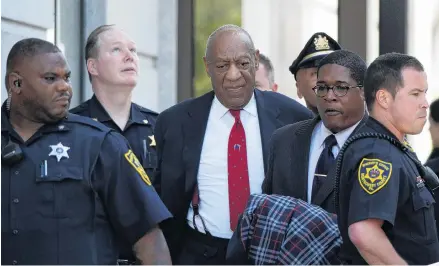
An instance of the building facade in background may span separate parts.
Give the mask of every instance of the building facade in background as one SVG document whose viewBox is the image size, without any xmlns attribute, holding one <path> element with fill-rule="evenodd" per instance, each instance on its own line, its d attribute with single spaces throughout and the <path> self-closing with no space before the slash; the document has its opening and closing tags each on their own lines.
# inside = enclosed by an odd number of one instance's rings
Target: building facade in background
<svg viewBox="0 0 439 266">
<path fill-rule="evenodd" d="M 191 14 L 192 10 L 191 1 L 180 1 L 188 4 L 178 6 L 178 0 L 45 0 L 38 1 L 30 0 L 1 0 L 2 77 L 4 77 L 7 54 L 14 43 L 23 38 L 30 37 L 37 37 L 54 42 L 64 51 L 72 71 L 72 78 L 73 92 L 72 107 L 91 97 L 92 92 L 85 66 L 84 53 L 84 46 L 89 33 L 97 27 L 103 24 L 116 24 L 125 30 L 136 41 L 139 56 L 140 74 L 138 85 L 132 94 L 135 102 L 157 111 L 162 110 L 176 103 L 179 98 L 186 98 L 191 96 L 191 84 L 192 74 L 190 68 L 180 68 L 176 65 L 187 57 L 186 61 L 191 63 L 192 35 Z M 2 101 L 6 100 L 5 88 L 2 84 Z M 178 75 L 186 77 L 181 80 Z M 180 83 L 177 90 L 177 81 Z M 179 32 L 184 34 L 179 37 Z"/>
<path fill-rule="evenodd" d="M 439 22 L 439 1 L 435 0 L 248 0 L 239 0 L 241 7 L 236 7 L 229 1 L 218 5 L 218 0 L 16 0 L 1 0 L 1 23 L 2 77 L 4 78 L 7 54 L 14 43 L 25 37 L 39 37 L 56 43 L 64 52 L 72 70 L 73 99 L 72 107 L 91 97 L 92 93 L 85 67 L 83 48 L 88 34 L 95 28 L 103 24 L 116 24 L 127 31 L 137 43 L 140 62 L 140 75 L 139 82 L 133 93 L 133 100 L 137 103 L 159 112 L 172 105 L 200 93 L 195 91 L 195 69 L 202 74 L 203 67 L 198 45 L 205 34 L 204 22 L 196 25 L 195 21 L 209 21 L 209 12 L 194 12 L 196 1 L 211 2 L 210 6 L 220 14 L 224 14 L 224 21 L 215 20 L 216 24 L 240 23 L 252 36 L 256 46 L 273 61 L 279 91 L 293 98 L 297 98 L 294 78 L 287 69 L 312 34 L 318 31 L 325 31 L 340 43 L 345 48 L 358 53 L 369 63 L 381 53 L 392 51 L 403 52 L 416 56 L 425 66 L 429 79 L 429 101 L 439 97 Z M 427 125 L 420 136 L 411 137 L 411 141 L 421 160 L 425 160 L 430 151 L 431 144 Z M 1 100 L 6 100 L 5 87 L 2 81 Z M 197 83 L 204 87 L 209 83 L 197 78 Z M 241 16 L 237 18 L 236 9 Z"/>
</svg>

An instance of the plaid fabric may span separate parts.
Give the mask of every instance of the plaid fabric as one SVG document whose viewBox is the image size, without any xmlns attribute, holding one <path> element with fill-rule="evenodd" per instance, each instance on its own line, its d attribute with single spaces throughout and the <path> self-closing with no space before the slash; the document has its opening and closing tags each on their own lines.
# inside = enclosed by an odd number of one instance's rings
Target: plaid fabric
<svg viewBox="0 0 439 266">
<path fill-rule="evenodd" d="M 251 195 L 243 214 L 241 218 L 241 225 L 240 234 L 242 243 L 250 258 L 255 265 L 277 264 L 288 265 L 292 265 L 341 264 L 337 256 L 342 242 L 341 236 L 337 224 L 337 218 L 335 214 L 331 214 L 319 207 L 291 197 L 276 195 L 255 194 Z"/>
</svg>

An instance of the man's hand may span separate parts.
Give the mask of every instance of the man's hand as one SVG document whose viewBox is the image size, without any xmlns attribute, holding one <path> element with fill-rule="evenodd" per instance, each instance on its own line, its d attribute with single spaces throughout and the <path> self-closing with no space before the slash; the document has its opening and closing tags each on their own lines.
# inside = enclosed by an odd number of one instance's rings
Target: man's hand
<svg viewBox="0 0 439 266">
<path fill-rule="evenodd" d="M 408 264 L 399 256 L 382 229 L 383 221 L 375 219 L 368 219 L 352 224 L 349 228 L 349 238 L 356 247 L 366 262 L 371 265 L 389 265 L 391 264 L 404 265 Z"/>
<path fill-rule="evenodd" d="M 162 232 L 159 227 L 155 227 L 135 243 L 134 247 L 134 251 L 137 258 L 142 265 L 172 265 L 170 254 L 166 241 Z"/>
</svg>

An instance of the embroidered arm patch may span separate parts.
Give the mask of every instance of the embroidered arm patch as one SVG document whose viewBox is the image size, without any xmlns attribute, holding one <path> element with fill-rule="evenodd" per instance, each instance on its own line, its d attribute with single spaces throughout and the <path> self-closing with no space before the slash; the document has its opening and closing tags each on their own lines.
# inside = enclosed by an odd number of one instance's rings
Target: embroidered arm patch
<svg viewBox="0 0 439 266">
<path fill-rule="evenodd" d="M 139 174 L 144 182 L 148 185 L 150 186 L 151 184 L 151 182 L 148 176 L 143 167 L 140 163 L 136 156 L 132 151 L 133 150 L 128 150 L 124 155 L 126 159 L 134 168 Z"/>
<path fill-rule="evenodd" d="M 391 176 L 392 172 L 392 163 L 387 162 L 377 159 L 373 159 L 363 158 L 360 164 L 358 171 L 358 178 L 360 185 L 364 191 L 371 195 L 377 192 L 384 187 L 385 187 Z"/>
</svg>

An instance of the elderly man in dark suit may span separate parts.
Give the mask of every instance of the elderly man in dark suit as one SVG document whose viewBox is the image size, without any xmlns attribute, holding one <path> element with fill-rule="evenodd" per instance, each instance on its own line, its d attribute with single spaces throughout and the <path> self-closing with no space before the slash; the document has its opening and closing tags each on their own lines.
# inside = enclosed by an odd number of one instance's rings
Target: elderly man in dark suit
<svg viewBox="0 0 439 266">
<path fill-rule="evenodd" d="M 365 121 L 367 117 L 362 86 L 367 67 L 365 62 L 357 54 L 344 50 L 337 50 L 326 56 L 319 64 L 317 85 L 314 89 L 317 96 L 317 106 L 319 115 L 313 119 L 286 126 L 274 132 L 270 147 L 269 167 L 263 185 L 263 193 L 270 194 L 278 194 L 297 198 L 319 206 L 331 213 L 335 213 L 331 195 L 333 187 L 333 180 L 329 177 L 328 172 L 335 167 L 335 158 L 344 143 L 357 127 Z"/>
<path fill-rule="evenodd" d="M 162 226 L 175 264 L 224 264 L 227 244 L 235 229 L 238 217 L 243 211 L 250 193 L 260 193 L 266 167 L 269 138 L 276 129 L 285 125 L 312 118 L 312 113 L 299 103 L 278 93 L 255 90 L 255 73 L 258 68 L 259 51 L 255 49 L 250 35 L 240 27 L 233 25 L 225 25 L 214 31 L 208 39 L 204 60 L 207 73 L 210 77 L 213 90 L 203 96 L 185 101 L 162 112 L 157 119 L 155 134 L 159 162 L 154 182 L 162 199 L 175 218 L 169 223 Z"/>
</svg>

